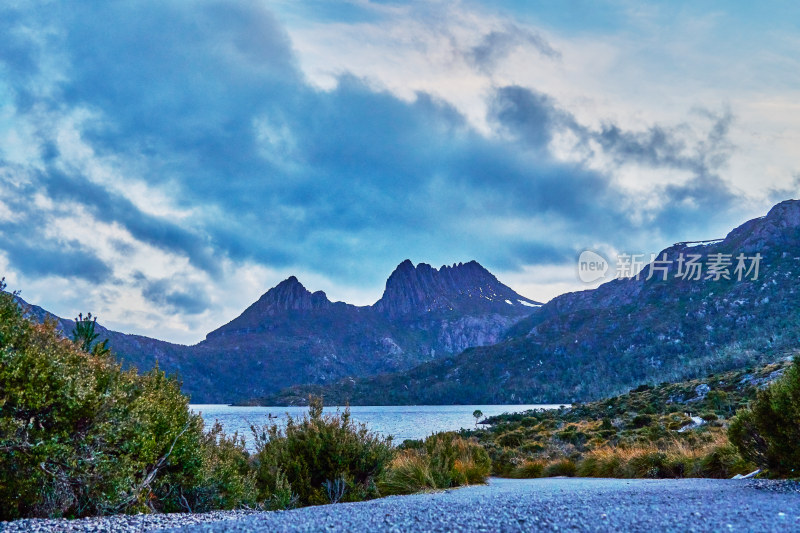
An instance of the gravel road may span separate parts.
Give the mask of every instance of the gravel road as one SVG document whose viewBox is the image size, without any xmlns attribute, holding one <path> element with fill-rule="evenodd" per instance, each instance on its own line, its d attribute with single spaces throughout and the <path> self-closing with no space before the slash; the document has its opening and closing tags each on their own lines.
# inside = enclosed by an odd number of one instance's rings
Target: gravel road
<svg viewBox="0 0 800 533">
<path fill-rule="evenodd" d="M 177 530 L 183 532 L 211 532 L 346 531 L 363 532 L 392 531 L 645 531 L 651 533 L 665 531 L 730 531 L 779 532 L 800 531 L 800 495 L 796 484 L 774 483 L 759 481 L 694 479 L 663 480 L 569 479 L 562 478 L 515 480 L 493 478 L 489 485 L 464 488 L 438 493 L 386 498 L 363 503 L 331 505 L 255 515 L 232 521 L 200 524 Z"/>
<path fill-rule="evenodd" d="M 616 532 L 707 531 L 800 532 L 800 483 L 755 480 L 721 480 L 699 479 L 671 480 L 636 480 L 557 478 L 525 480 L 493 479 L 486 485 L 428 494 L 390 497 L 366 502 L 312 507 L 282 512 L 192 515 L 150 515 L 147 521 L 133 517 L 116 517 L 70 521 L 22 521 L 11 523 L 9 531 L 117 531 L 234 532 L 344 531 L 363 532 L 448 531 L 587 531 Z"/>
</svg>

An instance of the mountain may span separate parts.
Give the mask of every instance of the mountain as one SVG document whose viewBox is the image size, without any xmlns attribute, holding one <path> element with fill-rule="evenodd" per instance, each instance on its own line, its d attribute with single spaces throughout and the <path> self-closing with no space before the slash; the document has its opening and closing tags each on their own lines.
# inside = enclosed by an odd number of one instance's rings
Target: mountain
<svg viewBox="0 0 800 533">
<path fill-rule="evenodd" d="M 273 404 L 302 403 L 309 393 L 322 394 L 328 403 L 378 404 L 458 404 L 553 403 L 591 400 L 624 392 L 637 385 L 696 378 L 708 374 L 774 361 L 800 344 L 800 201 L 790 200 L 774 206 L 767 215 L 744 223 L 722 239 L 699 244 L 679 243 L 663 251 L 635 277 L 612 280 L 595 289 L 560 295 L 511 328 L 502 343 L 475 348 L 401 372 L 321 386 L 294 387 L 262 401 Z M 686 261 L 696 256 L 693 262 L 706 268 L 696 280 Z M 723 272 L 726 262 L 728 278 L 714 274 L 714 270 Z M 745 269 L 737 272 L 741 253 Z"/>
<path fill-rule="evenodd" d="M 369 307 L 330 301 L 323 291 L 309 292 L 294 275 L 269 290 L 239 316 L 206 336 L 205 340 L 193 346 L 182 346 L 144 337 L 117 333 L 98 326 L 102 338 L 108 337 L 112 348 L 125 364 L 145 371 L 156 364 L 169 373 L 178 373 L 183 380 L 183 389 L 195 403 L 235 402 L 271 394 L 292 385 L 331 383 L 343 378 L 355 378 L 410 369 L 421 363 L 452 355 L 470 347 L 490 345 L 500 341 L 515 324 L 537 309 L 541 304 L 517 294 L 475 261 L 434 268 L 424 263 L 415 266 L 408 260 L 401 263 L 389 277 L 382 298 Z M 29 312 L 41 320 L 50 313 L 33 306 Z M 68 334 L 74 325 L 72 321 L 59 319 L 61 329 Z"/>
</svg>

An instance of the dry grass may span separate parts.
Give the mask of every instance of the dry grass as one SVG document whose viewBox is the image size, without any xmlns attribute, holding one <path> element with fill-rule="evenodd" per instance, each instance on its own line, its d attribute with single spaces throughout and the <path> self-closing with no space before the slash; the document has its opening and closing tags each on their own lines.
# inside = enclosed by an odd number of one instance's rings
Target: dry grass
<svg viewBox="0 0 800 533">
<path fill-rule="evenodd" d="M 527 459 L 511 471 L 511 477 L 525 478 L 565 476 L 628 478 L 666 478 L 699 477 L 727 478 L 739 473 L 751 472 L 755 467 L 742 459 L 723 432 L 716 432 L 709 435 L 705 441 L 691 443 L 676 438 L 665 442 L 614 446 L 606 444 L 582 454 L 558 455 L 549 458 Z"/>
<path fill-rule="evenodd" d="M 485 482 L 491 470 L 491 462 L 487 453 L 474 439 L 465 439 L 454 433 L 443 433 L 430 436 L 419 448 L 401 450 L 389 464 L 380 483 L 381 492 L 387 494 L 405 494 L 417 492 Z"/>
<path fill-rule="evenodd" d="M 750 471 L 753 467 L 741 458 L 724 433 L 719 432 L 712 435 L 711 439 L 704 443 L 691 445 L 683 441 L 675 439 L 666 443 L 653 443 L 622 447 L 613 447 L 607 446 L 593 450 L 584 455 L 578 466 L 578 475 L 588 477 L 651 478 L 700 477 L 712 477 L 723 478 Z"/>
<path fill-rule="evenodd" d="M 419 492 L 435 488 L 436 483 L 431 473 L 430 464 L 426 457 L 415 450 L 401 450 L 389 464 L 385 475 L 380 485 L 381 492 L 385 494 L 405 494 Z"/>
</svg>

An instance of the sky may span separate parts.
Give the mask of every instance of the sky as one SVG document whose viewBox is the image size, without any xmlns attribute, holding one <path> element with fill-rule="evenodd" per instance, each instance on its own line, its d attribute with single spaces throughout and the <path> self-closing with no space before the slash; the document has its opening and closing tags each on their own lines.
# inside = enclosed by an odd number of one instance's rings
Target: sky
<svg viewBox="0 0 800 533">
<path fill-rule="evenodd" d="M 586 289 L 576 274 L 580 251 L 654 253 L 677 241 L 717 238 L 780 201 L 800 195 L 800 6 L 795 2 L 474 1 L 178 0 L 107 2 L 10 0 L 0 5 L 0 276 L 26 300 L 65 318 L 92 311 L 107 328 L 190 344 L 233 318 L 271 287 L 293 274 L 310 290 L 325 290 L 330 299 L 368 306 L 380 297 L 389 274 L 404 258 L 437 266 L 476 260 L 524 296 L 544 302 L 566 291 Z"/>
</svg>

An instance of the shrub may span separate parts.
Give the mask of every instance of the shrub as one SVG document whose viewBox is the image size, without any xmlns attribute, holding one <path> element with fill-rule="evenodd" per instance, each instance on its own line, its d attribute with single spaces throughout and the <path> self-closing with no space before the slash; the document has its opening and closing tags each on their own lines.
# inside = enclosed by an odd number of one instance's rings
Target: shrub
<svg viewBox="0 0 800 533">
<path fill-rule="evenodd" d="M 491 468 L 491 462 L 485 449 L 473 439 L 466 439 L 452 432 L 445 432 L 432 435 L 425 440 L 424 447 L 431 466 L 431 471 L 438 488 L 443 488 L 485 482 Z"/>
<path fill-rule="evenodd" d="M 572 477 L 577 474 L 577 467 L 574 461 L 567 459 L 561 459 L 547 465 L 544 471 L 544 475 L 548 477 L 563 476 Z"/>
<path fill-rule="evenodd" d="M 275 502 L 276 495 L 283 490 L 280 501 L 287 501 L 287 491 L 296 496 L 298 505 L 309 505 L 329 503 L 330 499 L 324 484 L 345 483 L 341 501 L 358 501 L 379 496 L 374 482 L 395 454 L 390 441 L 370 432 L 364 424 L 356 424 L 351 420 L 349 409 L 333 415 L 323 414 L 322 399 L 310 398 L 309 414 L 300 419 L 288 417 L 285 429 L 281 429 L 275 424 L 261 428 L 252 428 L 255 438 L 256 453 L 254 459 L 260 500 Z"/>
<path fill-rule="evenodd" d="M 705 443 L 696 442 L 691 444 L 676 440 L 659 444 L 651 443 L 622 448 L 609 446 L 594 450 L 584 455 L 578 464 L 578 475 L 589 477 L 642 478 L 667 478 L 700 477 L 728 478 L 735 474 L 748 472 L 751 466 L 744 461 L 722 432 L 716 432 L 708 437 Z"/>
<path fill-rule="evenodd" d="M 511 477 L 518 478 L 539 478 L 544 476 L 545 464 L 540 461 L 535 461 L 527 460 L 514 470 Z"/>
<path fill-rule="evenodd" d="M 507 447 L 519 447 L 525 440 L 525 435 L 522 430 L 519 429 L 499 435 L 496 440 L 499 445 Z"/>
<path fill-rule="evenodd" d="M 625 477 L 644 478 L 656 478 L 667 477 L 665 474 L 665 467 L 667 463 L 667 457 L 665 453 L 658 451 L 646 451 L 646 452 L 632 456 L 627 464 L 627 468 L 629 475 Z"/>
<path fill-rule="evenodd" d="M 634 417 L 631 421 L 631 427 L 635 429 L 646 427 L 652 423 L 652 417 L 647 414 L 639 414 Z"/>
<path fill-rule="evenodd" d="M 124 370 L 103 350 L 84 351 L 80 345 L 64 338 L 52 323 L 38 324 L 26 319 L 14 295 L 0 292 L 0 480 L 0 518 L 75 516 L 140 511 L 174 511 L 213 507 L 235 508 L 247 499 L 246 451 L 237 443 L 204 435 L 202 419 L 188 410 L 188 399 L 180 393 L 178 382 L 157 369 L 142 375 Z"/>
<path fill-rule="evenodd" d="M 766 468 L 774 475 L 796 477 L 800 471 L 800 357 L 796 356 L 793 363 L 782 377 L 763 390 L 759 391 L 750 408 L 739 411 L 732 420 L 729 429 L 729 436 L 744 458 Z"/>
<path fill-rule="evenodd" d="M 453 432 L 447 432 L 432 435 L 425 439 L 421 448 L 403 450 L 394 458 L 381 481 L 381 487 L 384 492 L 391 494 L 407 494 L 423 490 L 442 489 L 458 486 L 485 482 L 491 470 L 491 461 L 486 450 L 473 439 L 466 439 Z"/>
<path fill-rule="evenodd" d="M 495 442 L 489 441 L 484 444 L 486 450 L 490 457 L 491 462 L 492 474 L 502 477 L 506 477 L 510 476 L 519 463 L 519 455 L 517 450 L 507 448 L 498 446 Z"/>
<path fill-rule="evenodd" d="M 398 447 L 398 449 L 422 449 L 424 441 L 421 439 L 405 439 Z"/>
<path fill-rule="evenodd" d="M 697 474 L 704 477 L 721 478 L 729 478 L 737 474 L 743 474 L 752 470 L 752 466 L 747 463 L 738 452 L 734 445 L 727 443 L 728 444 L 718 445 L 713 447 L 705 454 L 701 457 L 697 466 Z"/>
<path fill-rule="evenodd" d="M 203 466 L 188 492 L 183 506 L 189 505 L 191 512 L 202 512 L 218 509 L 230 509 L 244 505 L 257 506 L 256 497 L 257 492 L 255 480 L 255 473 L 251 467 L 249 455 L 245 449 L 244 439 L 236 434 L 229 436 L 225 435 L 220 424 L 217 421 L 202 439 L 200 451 Z"/>
</svg>

